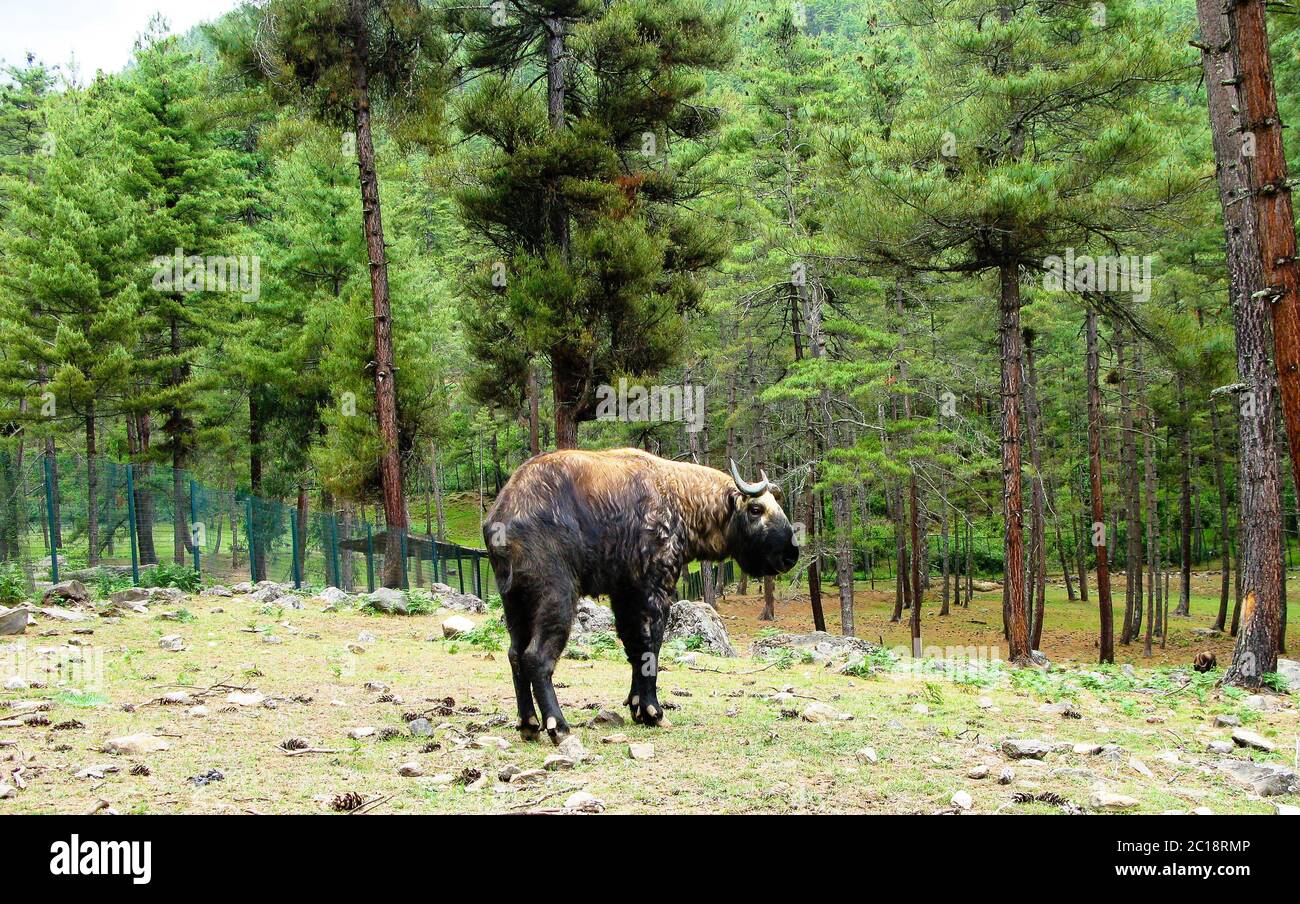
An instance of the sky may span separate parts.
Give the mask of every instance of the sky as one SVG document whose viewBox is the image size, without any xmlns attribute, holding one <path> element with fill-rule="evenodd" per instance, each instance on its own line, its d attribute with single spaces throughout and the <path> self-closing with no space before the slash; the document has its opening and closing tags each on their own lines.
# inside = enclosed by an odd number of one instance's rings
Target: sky
<svg viewBox="0 0 1300 904">
<path fill-rule="evenodd" d="M 184 32 L 194 25 L 214 18 L 238 5 L 239 0 L 0 0 L 0 60 L 7 64 L 21 64 L 30 49 L 46 64 L 64 67 L 75 56 L 82 81 L 88 81 L 98 69 L 117 72 L 129 62 L 136 36 L 143 31 L 154 12 L 161 12 L 176 33 Z"/>
</svg>

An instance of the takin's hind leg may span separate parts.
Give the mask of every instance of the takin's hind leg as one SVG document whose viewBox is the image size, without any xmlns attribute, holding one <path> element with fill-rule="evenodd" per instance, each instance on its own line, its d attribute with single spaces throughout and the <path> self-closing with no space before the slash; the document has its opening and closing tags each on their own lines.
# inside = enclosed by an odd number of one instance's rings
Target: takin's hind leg
<svg viewBox="0 0 1300 904">
<path fill-rule="evenodd" d="M 556 745 L 569 735 L 570 729 L 564 718 L 552 681 L 555 666 L 567 642 L 574 612 L 574 600 L 572 596 L 551 591 L 540 600 L 528 646 L 520 653 L 520 661 L 523 672 L 530 684 L 541 714 L 542 727 Z"/>
<path fill-rule="evenodd" d="M 519 719 L 518 729 L 524 741 L 534 741 L 540 736 L 540 723 L 537 715 L 531 691 L 531 685 L 522 661 L 523 653 L 531 639 L 531 619 L 526 616 L 531 610 L 531 600 L 526 600 L 520 591 L 513 591 L 504 598 L 505 619 L 510 636 L 510 646 L 508 652 Z"/>
<path fill-rule="evenodd" d="M 632 670 L 631 688 L 626 702 L 635 723 L 657 727 L 664 722 L 664 710 L 657 698 L 657 677 L 660 653 L 668 609 L 667 594 L 653 594 L 646 598 L 636 593 L 613 599 L 616 622 L 616 627 Z"/>
</svg>

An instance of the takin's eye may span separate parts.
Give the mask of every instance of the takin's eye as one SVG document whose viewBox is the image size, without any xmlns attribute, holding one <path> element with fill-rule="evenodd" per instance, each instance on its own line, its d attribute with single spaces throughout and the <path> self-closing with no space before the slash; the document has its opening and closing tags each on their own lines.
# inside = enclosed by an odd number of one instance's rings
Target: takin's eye
<svg viewBox="0 0 1300 904">
<path fill-rule="evenodd" d="M 759 503 L 753 503 L 748 506 L 748 513 L 754 517 L 760 517 L 764 515 L 765 511 L 765 507 Z"/>
</svg>

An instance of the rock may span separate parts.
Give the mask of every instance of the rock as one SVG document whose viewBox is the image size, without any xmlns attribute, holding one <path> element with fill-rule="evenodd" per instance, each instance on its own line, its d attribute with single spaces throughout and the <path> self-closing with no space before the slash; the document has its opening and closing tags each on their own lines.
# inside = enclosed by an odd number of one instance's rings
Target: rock
<svg viewBox="0 0 1300 904">
<path fill-rule="evenodd" d="M 639 761 L 644 761 L 654 759 L 655 753 L 654 745 L 651 743 L 631 743 L 628 747 L 628 752 L 631 759 Z"/>
<path fill-rule="evenodd" d="M 303 598 L 296 594 L 285 594 L 276 601 L 277 604 L 287 609 L 296 610 L 302 610 L 306 607 Z"/>
<path fill-rule="evenodd" d="M 412 736 L 417 737 L 431 737 L 433 734 L 433 728 L 428 719 L 421 717 L 408 722 L 408 728 Z"/>
<path fill-rule="evenodd" d="M 0 636 L 11 636 L 23 634 L 31 619 L 29 612 L 23 608 L 8 610 L 0 606 Z"/>
<path fill-rule="evenodd" d="M 200 596 L 206 596 L 222 598 L 229 598 L 233 596 L 232 590 L 222 585 L 213 585 L 201 591 Z"/>
<path fill-rule="evenodd" d="M 1211 752 L 1223 755 L 1231 754 L 1236 747 L 1231 741 L 1217 740 L 1212 740 L 1207 745 L 1207 750 Z"/>
<path fill-rule="evenodd" d="M 973 806 L 973 798 L 967 791 L 959 791 L 952 795 L 950 802 L 957 809 L 965 811 L 970 810 Z"/>
<path fill-rule="evenodd" d="M 331 586 L 324 589 L 316 598 L 328 605 L 339 606 L 349 603 L 352 597 L 347 593 L 336 587 Z"/>
<path fill-rule="evenodd" d="M 611 609 L 599 605 L 592 599 L 584 597 L 578 601 L 575 613 L 575 624 L 581 633 L 604 632 L 613 631 L 615 627 L 614 617 Z"/>
<path fill-rule="evenodd" d="M 203 705 L 197 705 L 190 708 L 187 712 L 188 715 L 195 718 L 203 718 L 209 715 L 209 711 L 207 707 Z"/>
<path fill-rule="evenodd" d="M 1046 670 L 1051 669 L 1051 661 L 1042 651 L 1032 650 L 1030 657 L 1031 663 L 1036 667 Z"/>
<path fill-rule="evenodd" d="M 708 605 L 681 600 L 672 604 L 669 612 L 664 637 L 668 640 L 700 638 L 703 650 L 717 656 L 734 657 L 736 653 L 730 642 L 726 629 L 719 614 Z"/>
<path fill-rule="evenodd" d="M 1155 778 L 1154 774 L 1146 764 L 1137 758 L 1130 758 L 1128 764 L 1130 768 L 1147 778 Z"/>
<path fill-rule="evenodd" d="M 13 786 L 6 784 L 0 782 L 0 800 L 16 798 L 17 791 Z"/>
<path fill-rule="evenodd" d="M 192 704 L 193 700 L 189 693 L 185 691 L 172 691 L 162 695 L 160 702 L 167 705 L 188 705 Z"/>
<path fill-rule="evenodd" d="M 999 774 L 998 781 L 999 785 L 1009 785 L 1015 780 L 1015 772 L 1011 767 L 1007 766 L 1001 769 Z"/>
<path fill-rule="evenodd" d="M 152 603 L 172 604 L 180 602 L 184 600 L 186 595 L 184 591 L 178 588 L 168 587 L 156 587 L 149 589 L 149 594 L 148 601 Z"/>
<path fill-rule="evenodd" d="M 86 606 L 91 604 L 90 595 L 84 584 L 77 580 L 68 580 L 54 585 L 44 592 L 42 599 L 42 605 L 48 606 L 53 605 Z"/>
<path fill-rule="evenodd" d="M 880 761 L 876 750 L 872 747 L 865 747 L 860 749 L 856 752 L 855 757 L 860 764 L 865 765 L 875 765 Z"/>
<path fill-rule="evenodd" d="M 404 777 L 420 777 L 425 774 L 421 765 L 417 762 L 413 761 L 401 764 L 398 768 L 398 775 Z"/>
<path fill-rule="evenodd" d="M 605 803 L 587 791 L 577 791 L 565 800 L 564 807 L 566 811 L 596 814 L 603 812 L 605 808 Z"/>
<path fill-rule="evenodd" d="M 1240 718 L 1235 715 L 1217 715 L 1214 722 L 1215 727 L 1238 727 L 1242 724 Z"/>
<path fill-rule="evenodd" d="M 1002 745 L 1002 752 L 1011 759 L 1022 759 L 1026 758 L 1041 759 L 1055 747 L 1043 741 L 1034 739 L 1006 739 Z"/>
<path fill-rule="evenodd" d="M 158 646 L 162 649 L 172 652 L 180 652 L 184 647 L 184 641 L 181 635 L 168 635 L 160 638 Z"/>
<path fill-rule="evenodd" d="M 624 733 L 616 733 L 601 738 L 601 743 L 606 745 L 613 744 L 619 744 L 626 743 L 629 737 Z"/>
<path fill-rule="evenodd" d="M 349 730 L 348 737 L 353 740 L 359 740 L 376 735 L 376 728 L 367 726 L 365 727 L 359 727 Z"/>
<path fill-rule="evenodd" d="M 380 588 L 365 597 L 365 606 L 386 614 L 400 614 L 404 615 L 408 613 L 408 600 L 405 592 L 390 588 Z"/>
<path fill-rule="evenodd" d="M 1205 816 L 1210 816 L 1214 815 L 1214 811 L 1207 807 L 1201 806 L 1194 808 L 1190 811 L 1192 815 Z"/>
<path fill-rule="evenodd" d="M 1238 746 L 1259 750 L 1265 752 L 1272 752 L 1276 750 L 1276 744 L 1257 733 L 1240 728 L 1233 731 L 1232 740 Z"/>
<path fill-rule="evenodd" d="M 987 778 L 990 773 L 990 767 L 986 764 L 979 764 L 968 771 L 967 777 L 973 780 L 981 780 Z"/>
<path fill-rule="evenodd" d="M 1278 712 L 1284 708 L 1283 702 L 1277 696 L 1263 695 L 1258 694 L 1247 696 L 1243 701 L 1243 705 L 1249 709 L 1260 712 Z"/>
<path fill-rule="evenodd" d="M 543 768 L 548 771 L 572 770 L 577 764 L 572 758 L 556 753 L 547 756 L 543 763 Z"/>
<path fill-rule="evenodd" d="M 602 710 L 587 723 L 587 727 L 620 727 L 624 725 L 625 721 L 621 714 L 615 711 L 609 710 Z"/>
<path fill-rule="evenodd" d="M 449 609 L 477 613 L 486 613 L 486 604 L 474 594 L 462 593 L 443 583 L 434 583 L 431 587 L 431 593 L 435 604 Z"/>
<path fill-rule="evenodd" d="M 1039 708 L 1040 713 L 1046 715 L 1054 715 L 1066 718 L 1080 718 L 1081 714 L 1072 704 L 1067 701 L 1063 701 L 1058 703 L 1044 703 Z"/>
<path fill-rule="evenodd" d="M 1090 796 L 1089 807 L 1094 810 L 1117 811 L 1128 810 L 1138 806 L 1139 802 L 1134 798 L 1105 791 L 1096 791 Z"/>
<path fill-rule="evenodd" d="M 357 642 L 363 644 L 374 644 L 377 640 L 376 636 L 372 633 L 368 631 L 363 631 L 358 633 Z"/>
<path fill-rule="evenodd" d="M 806 705 L 801 714 L 803 720 L 812 723 L 817 723 L 835 721 L 847 721 L 853 718 L 852 714 L 840 712 L 829 705 L 815 701 Z"/>
<path fill-rule="evenodd" d="M 1300 815 L 1300 806 L 1295 806 L 1278 803 L 1275 804 L 1276 810 L 1276 815 Z"/>
<path fill-rule="evenodd" d="M 1248 760 L 1227 759 L 1219 761 L 1217 768 L 1238 783 L 1250 789 L 1261 796 L 1275 796 L 1300 793 L 1300 773 L 1279 765 L 1252 762 Z"/>
<path fill-rule="evenodd" d="M 140 755 L 169 749 L 170 745 L 167 741 L 147 733 L 137 733 L 137 734 L 110 739 L 104 746 L 104 752 L 116 755 Z"/>
<path fill-rule="evenodd" d="M 826 632 L 814 632 L 807 634 L 779 634 L 758 639 L 751 644 L 750 651 L 752 656 L 759 658 L 780 650 L 794 650 L 815 651 L 832 656 L 848 656 L 854 653 L 866 654 L 878 650 L 877 645 L 855 637 L 845 637 L 833 635 Z"/>
<path fill-rule="evenodd" d="M 989 581 L 976 580 L 971 582 L 970 586 L 975 590 L 979 592 L 991 592 L 1001 590 L 1002 586 L 1000 583 Z"/>
<path fill-rule="evenodd" d="M 226 702 L 230 704 L 243 707 L 250 706 L 259 706 L 266 700 L 265 695 L 257 691 L 250 692 L 232 692 L 227 695 Z"/>
<path fill-rule="evenodd" d="M 253 585 L 248 582 L 242 582 L 234 585 L 230 588 L 233 594 L 238 595 L 245 595 L 250 593 L 254 590 Z"/>
<path fill-rule="evenodd" d="M 468 633 L 474 630 L 475 626 L 474 622 L 463 616 L 450 616 L 441 623 L 442 630 L 444 638 L 455 638 Z"/>
<path fill-rule="evenodd" d="M 977 706 L 981 709 L 990 709 L 994 706 L 994 702 L 989 696 L 982 696 L 977 699 Z"/>
<path fill-rule="evenodd" d="M 128 604 L 146 601 L 149 597 L 149 592 L 147 588 L 133 587 L 121 590 L 110 593 L 110 601 L 117 606 L 125 606 Z"/>
<path fill-rule="evenodd" d="M 1072 749 L 1074 754 L 1092 756 L 1102 753 L 1103 746 L 1099 744 L 1080 743 L 1074 745 Z"/>
<path fill-rule="evenodd" d="M 1287 681 L 1289 692 L 1293 694 L 1300 694 L 1300 661 L 1278 658 L 1277 663 L 1277 673 Z"/>
<path fill-rule="evenodd" d="M 547 774 L 546 770 L 542 769 L 533 769 L 520 771 L 512 775 L 508 781 L 512 784 L 522 784 L 534 782 L 544 779 Z"/>
<path fill-rule="evenodd" d="M 589 755 L 579 738 L 575 735 L 570 735 L 562 740 L 557 748 L 557 752 L 572 759 L 577 762 L 587 759 Z"/>
<path fill-rule="evenodd" d="M 471 742 L 469 746 L 476 749 L 490 749 L 505 750 L 511 747 L 510 742 L 501 737 L 486 735 L 479 735 Z M 580 751 L 581 749 L 580 741 L 577 746 Z M 585 756 L 585 750 L 581 753 Z M 580 757 L 572 757 L 576 759 L 580 759 Z"/>
<path fill-rule="evenodd" d="M 930 710 L 929 706 L 923 703 L 917 703 L 911 707 L 911 713 L 918 715 L 930 715 Z"/>
<path fill-rule="evenodd" d="M 4 690 L 25 690 L 30 686 L 28 681 L 24 678 L 20 676 L 13 676 L 5 680 Z"/>
</svg>

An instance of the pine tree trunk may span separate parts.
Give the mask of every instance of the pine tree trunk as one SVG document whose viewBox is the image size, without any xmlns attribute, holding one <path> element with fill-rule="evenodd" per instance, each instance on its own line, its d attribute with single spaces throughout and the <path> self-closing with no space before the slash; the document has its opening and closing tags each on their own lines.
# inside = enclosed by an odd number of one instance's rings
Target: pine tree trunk
<svg viewBox="0 0 1300 904">
<path fill-rule="evenodd" d="M 374 375 L 377 420 L 382 452 L 380 471 L 385 516 L 386 542 L 382 583 L 385 587 L 400 588 L 404 580 L 403 540 L 408 528 L 401 462 L 391 310 L 386 251 L 372 131 L 369 80 L 369 35 L 366 20 L 370 0 L 349 0 L 350 22 L 355 53 L 352 67 L 356 140 L 363 218 L 372 293 L 375 352 Z"/>
<path fill-rule="evenodd" d="M 253 515 L 256 520 L 258 514 L 257 505 L 262 496 L 263 476 L 263 444 L 265 426 L 260 403 L 258 389 L 250 388 L 249 403 L 250 493 L 253 498 Z M 267 555 L 265 538 L 259 536 L 258 526 L 255 520 L 246 524 L 246 536 L 250 541 L 249 546 L 254 552 L 250 565 L 250 572 L 254 582 L 266 579 L 267 567 Z"/>
<path fill-rule="evenodd" d="M 1264 22 L 1264 4 L 1258 0 L 1245 0 L 1226 9 L 1216 0 L 1197 0 L 1212 136 L 1225 229 L 1239 378 L 1242 385 L 1239 425 L 1240 548 L 1238 571 L 1242 592 L 1234 657 L 1222 680 L 1226 683 L 1258 688 L 1265 673 L 1275 670 L 1280 611 L 1278 576 L 1281 565 L 1279 484 L 1274 447 L 1270 300 L 1281 331 L 1276 346 L 1288 431 L 1298 425 L 1300 399 L 1295 398 L 1298 344 L 1293 320 L 1296 304 L 1294 225 L 1288 191 L 1280 189 L 1285 173 Z M 1255 157 L 1243 156 L 1243 135 L 1254 135 Z M 1272 284 L 1284 293 L 1275 299 L 1267 298 L 1263 287 Z M 1265 184 L 1278 187 L 1271 195 L 1254 192 Z M 1292 262 L 1280 267 L 1274 261 L 1284 253 Z M 1300 438 L 1291 432 L 1292 446 L 1300 449 Z M 1238 203 L 1253 194 L 1254 204 Z M 1238 131 L 1250 123 L 1253 131 Z"/>
<path fill-rule="evenodd" d="M 529 436 L 530 456 L 540 455 L 539 425 L 540 391 L 536 365 L 530 361 L 528 367 Z"/>
<path fill-rule="evenodd" d="M 1155 413 L 1148 396 L 1146 371 L 1139 367 L 1139 389 L 1145 410 L 1146 426 L 1143 439 L 1144 457 L 1144 475 L 1147 516 L 1147 575 L 1146 626 L 1144 644 L 1144 656 L 1150 658 L 1153 652 L 1153 632 L 1155 619 L 1156 579 L 1158 564 L 1158 524 L 1156 470 L 1154 452 L 1154 439 L 1156 434 Z"/>
<path fill-rule="evenodd" d="M 1023 334 L 1025 359 L 1025 413 L 1028 429 L 1031 463 L 1034 474 L 1031 486 L 1031 587 L 1033 591 L 1033 612 L 1030 631 L 1032 649 L 1040 649 L 1045 605 L 1046 566 L 1045 507 L 1046 503 L 1042 459 L 1042 427 L 1037 395 L 1037 383 L 1033 343 L 1034 335 L 1033 330 L 1024 330 Z"/>
<path fill-rule="evenodd" d="M 1211 397 L 1209 405 L 1212 440 L 1213 471 L 1219 503 L 1219 520 L 1221 571 L 1220 604 L 1214 628 L 1221 632 L 1225 630 L 1229 603 L 1231 563 L 1229 525 L 1229 500 L 1223 465 L 1222 442 L 1218 413 L 1218 403 L 1216 397 Z"/>
<path fill-rule="evenodd" d="M 1086 317 L 1088 406 L 1088 427 L 1092 516 L 1091 534 L 1097 557 L 1097 583 L 1100 623 L 1099 646 L 1099 662 L 1114 663 L 1114 627 L 1107 552 L 1108 540 L 1106 536 L 1102 492 L 1101 453 L 1101 399 L 1099 381 L 1098 325 L 1096 311 L 1089 306 Z"/>
<path fill-rule="evenodd" d="M 85 428 L 87 471 L 87 515 L 88 565 L 93 568 L 99 565 L 100 555 L 99 532 L 98 476 L 95 412 L 94 399 L 87 403 L 85 418 Z"/>
<path fill-rule="evenodd" d="M 1131 643 L 1134 634 L 1135 610 L 1141 603 L 1141 582 L 1139 578 L 1141 567 L 1140 557 L 1135 554 L 1134 544 L 1137 537 L 1140 516 L 1135 510 L 1136 447 L 1134 440 L 1134 416 L 1130 388 L 1131 368 L 1127 367 L 1126 354 L 1127 347 L 1122 329 L 1115 327 L 1116 368 L 1119 378 L 1121 409 L 1120 458 L 1118 488 L 1121 493 L 1126 524 L 1125 576 L 1126 580 L 1126 603 L 1120 643 L 1125 646 Z"/>
<path fill-rule="evenodd" d="M 1021 305 L 1018 262 L 1004 245 L 1004 256 L 1000 271 L 1001 385 L 1002 407 L 1001 438 L 1004 494 L 1003 505 L 1006 557 L 1004 567 L 1004 585 L 1007 590 L 1009 661 L 1015 664 L 1024 664 L 1030 661 L 1031 648 L 1026 613 L 1024 558 L 1024 503 L 1023 499 L 1020 426 L 1022 360 L 1020 314 Z"/>
<path fill-rule="evenodd" d="M 1190 615 L 1190 600 L 1192 520 L 1191 491 L 1192 452 L 1191 445 L 1191 424 L 1183 376 L 1179 373 L 1176 379 L 1181 425 L 1180 524 L 1181 577 L 1179 602 L 1174 615 L 1186 617 Z"/>
</svg>

